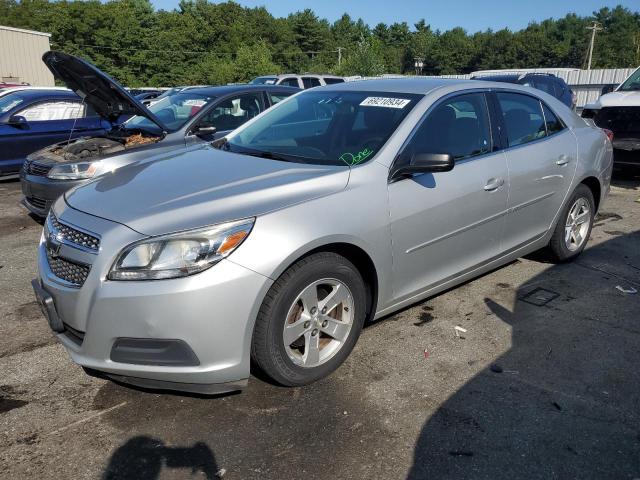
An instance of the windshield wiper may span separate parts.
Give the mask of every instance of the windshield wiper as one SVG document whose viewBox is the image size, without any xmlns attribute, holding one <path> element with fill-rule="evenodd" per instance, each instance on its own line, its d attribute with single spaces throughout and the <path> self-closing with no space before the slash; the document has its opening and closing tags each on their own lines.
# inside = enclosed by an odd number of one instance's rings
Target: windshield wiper
<svg viewBox="0 0 640 480">
<path fill-rule="evenodd" d="M 268 151 L 248 151 L 244 152 L 238 152 L 247 155 L 270 159 L 280 161 L 291 162 L 295 161 L 290 158 L 288 158 L 277 153 L 272 152 Z"/>
</svg>

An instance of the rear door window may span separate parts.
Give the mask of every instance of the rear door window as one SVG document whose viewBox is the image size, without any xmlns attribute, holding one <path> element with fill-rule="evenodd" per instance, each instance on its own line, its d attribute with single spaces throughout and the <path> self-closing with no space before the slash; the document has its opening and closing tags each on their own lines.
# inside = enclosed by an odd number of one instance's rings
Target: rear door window
<svg viewBox="0 0 640 480">
<path fill-rule="evenodd" d="M 326 77 L 324 78 L 325 84 L 330 85 L 340 83 L 344 83 L 345 80 L 341 78 Z"/>
<path fill-rule="evenodd" d="M 302 79 L 303 85 L 305 89 L 316 87 L 321 85 L 320 81 L 318 78 L 312 77 L 302 77 Z"/>
<path fill-rule="evenodd" d="M 294 87 L 299 88 L 299 83 L 297 78 L 295 77 L 287 77 L 280 81 L 279 85 L 290 86 Z"/>
<path fill-rule="evenodd" d="M 491 151 L 491 132 L 487 104 L 484 94 L 480 93 L 460 95 L 447 100 L 437 106 L 427 116 L 413 136 L 405 152 L 408 156 L 403 154 L 401 158 L 409 160 L 415 153 L 447 153 L 452 155 L 456 161 L 488 153 Z"/>
<path fill-rule="evenodd" d="M 533 97 L 518 93 L 498 92 L 496 95 L 501 109 L 507 134 L 508 146 L 513 147 L 537 140 L 546 136 L 546 129 L 540 101 Z"/>
<path fill-rule="evenodd" d="M 548 78 L 541 76 L 537 76 L 533 78 L 533 86 L 538 89 L 550 95 L 555 96 L 556 94 L 554 89 L 553 82 Z"/>
</svg>

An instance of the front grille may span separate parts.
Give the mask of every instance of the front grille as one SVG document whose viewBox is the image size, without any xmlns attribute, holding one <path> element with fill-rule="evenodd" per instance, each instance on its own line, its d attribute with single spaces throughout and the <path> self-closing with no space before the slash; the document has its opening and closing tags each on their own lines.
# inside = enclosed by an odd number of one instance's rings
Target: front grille
<svg viewBox="0 0 640 480">
<path fill-rule="evenodd" d="M 59 222 L 55 216 L 56 215 L 50 214 L 50 233 L 56 234 L 57 239 L 92 250 L 97 251 L 100 245 L 100 239 L 94 236 L 76 229 L 68 225 Z"/>
<path fill-rule="evenodd" d="M 46 200 L 43 199 L 38 197 L 32 197 L 34 196 L 30 197 L 26 197 L 26 201 L 35 207 L 39 209 L 44 210 L 46 207 Z"/>
<path fill-rule="evenodd" d="M 595 113 L 594 121 L 599 128 L 606 128 L 614 132 L 615 137 L 630 135 L 637 138 L 640 134 L 640 107 L 605 107 Z"/>
<path fill-rule="evenodd" d="M 53 166 L 44 165 L 33 162 L 28 162 L 25 166 L 25 170 L 27 174 L 39 176 L 46 176 L 49 172 Z"/>
<path fill-rule="evenodd" d="M 86 280 L 90 270 L 89 266 L 79 264 L 57 256 L 47 246 L 46 251 L 47 260 L 50 269 L 55 276 L 78 287 L 82 286 Z"/>
</svg>

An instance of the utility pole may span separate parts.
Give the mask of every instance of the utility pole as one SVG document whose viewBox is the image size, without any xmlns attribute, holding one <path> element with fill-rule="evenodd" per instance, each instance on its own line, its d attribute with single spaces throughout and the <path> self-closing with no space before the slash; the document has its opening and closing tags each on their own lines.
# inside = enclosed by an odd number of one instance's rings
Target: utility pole
<svg viewBox="0 0 640 480">
<path fill-rule="evenodd" d="M 338 59 L 338 66 L 342 65 L 341 64 L 342 56 L 342 51 L 343 47 L 337 47 Z"/>
<path fill-rule="evenodd" d="M 603 29 L 601 25 L 598 22 L 594 21 L 592 25 L 586 28 L 587 30 L 591 30 L 591 38 L 589 48 L 588 59 L 588 63 L 587 70 L 591 70 L 592 58 L 595 40 L 596 32 L 598 31 L 602 31 Z"/>
</svg>

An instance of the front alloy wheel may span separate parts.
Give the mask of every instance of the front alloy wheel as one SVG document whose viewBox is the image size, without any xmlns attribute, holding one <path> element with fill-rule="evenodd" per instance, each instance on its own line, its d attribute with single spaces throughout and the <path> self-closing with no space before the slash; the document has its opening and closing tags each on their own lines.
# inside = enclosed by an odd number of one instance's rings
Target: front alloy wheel
<svg viewBox="0 0 640 480">
<path fill-rule="evenodd" d="M 289 310 L 283 330 L 283 340 L 286 352 L 291 360 L 297 365 L 307 368 L 314 368 L 330 360 L 340 349 L 348 338 L 353 324 L 354 301 L 350 290 L 344 283 L 336 279 L 328 278 L 316 281 L 304 288 L 294 301 Z"/>
<path fill-rule="evenodd" d="M 269 290 L 259 312 L 253 334 L 251 355 L 256 365 L 271 378 L 282 385 L 293 386 L 309 384 L 331 373 L 345 360 L 353 348 L 361 331 L 366 312 L 366 292 L 364 282 L 357 268 L 346 257 L 330 252 L 318 252 L 298 261 L 285 271 Z"/>
</svg>

